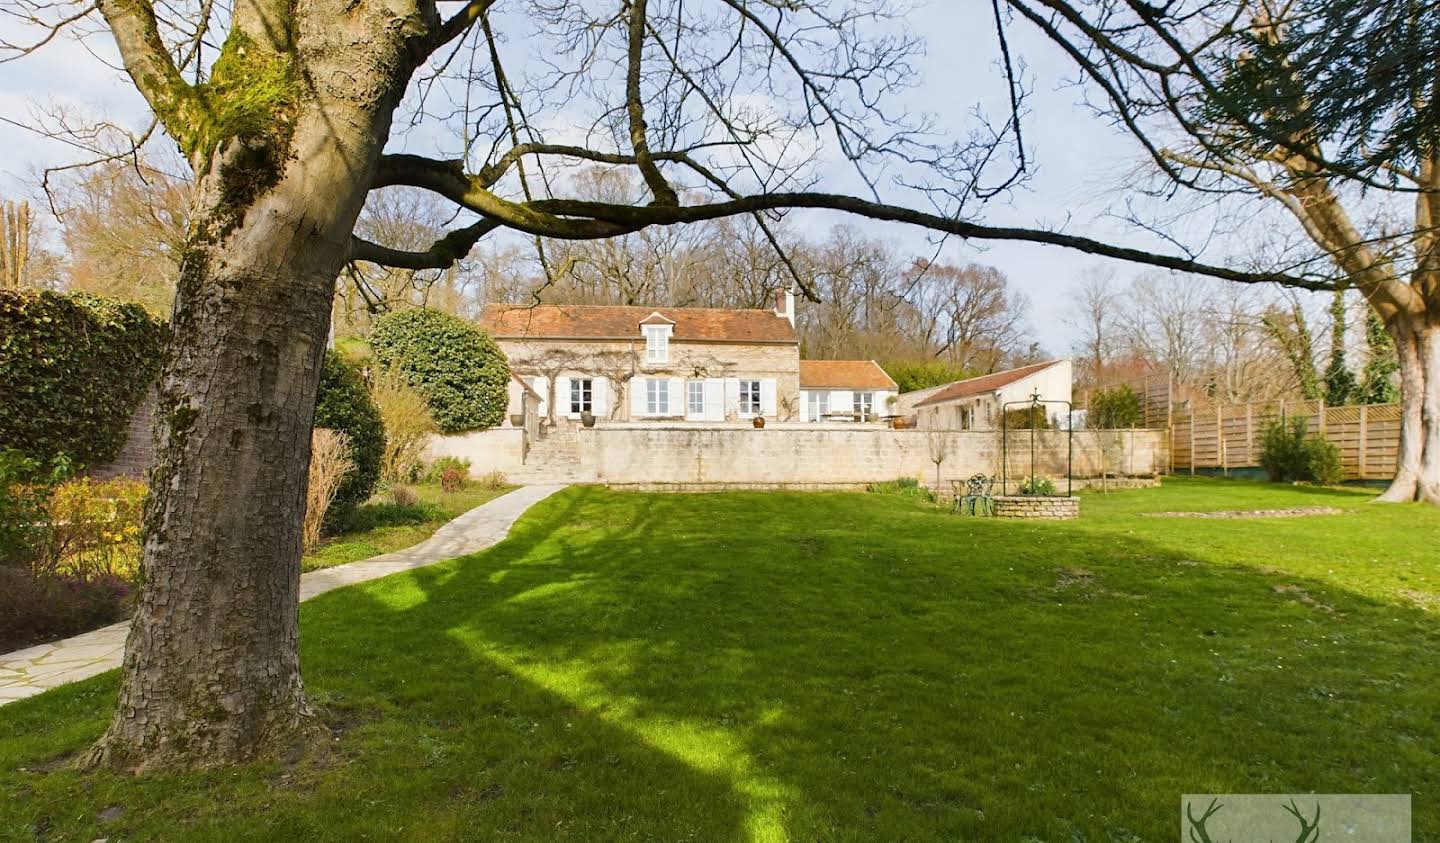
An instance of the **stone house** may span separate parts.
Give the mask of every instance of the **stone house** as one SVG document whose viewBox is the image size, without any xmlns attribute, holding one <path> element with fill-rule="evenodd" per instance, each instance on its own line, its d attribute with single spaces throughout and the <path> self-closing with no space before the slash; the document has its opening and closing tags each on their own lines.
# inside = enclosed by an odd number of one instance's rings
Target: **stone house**
<svg viewBox="0 0 1440 843">
<path fill-rule="evenodd" d="M 894 380 L 873 360 L 800 360 L 799 366 L 800 410 L 805 422 L 846 421 L 875 421 L 895 413 L 894 400 L 898 394 L 898 387 Z"/>
<path fill-rule="evenodd" d="M 1061 359 L 1022 367 L 955 382 L 941 386 L 902 394 L 897 401 L 898 413 L 915 415 L 918 427 L 930 429 L 975 430 L 994 430 L 1001 428 L 1001 409 L 1006 403 L 1026 400 L 1038 393 L 1042 401 L 1072 401 L 1073 368 L 1070 359 Z M 1044 412 L 1054 422 L 1065 415 L 1065 407 L 1053 404 L 1045 407 Z"/>
<path fill-rule="evenodd" d="M 719 422 L 748 420 L 758 416 L 788 422 L 799 415 L 799 341 L 794 327 L 794 295 L 781 290 L 772 309 L 725 309 L 586 305 L 488 305 L 480 321 L 508 357 L 512 371 L 522 382 L 511 383 L 508 417 L 522 414 L 526 385 L 539 397 L 538 416 L 552 425 L 590 413 L 602 420 Z"/>
</svg>

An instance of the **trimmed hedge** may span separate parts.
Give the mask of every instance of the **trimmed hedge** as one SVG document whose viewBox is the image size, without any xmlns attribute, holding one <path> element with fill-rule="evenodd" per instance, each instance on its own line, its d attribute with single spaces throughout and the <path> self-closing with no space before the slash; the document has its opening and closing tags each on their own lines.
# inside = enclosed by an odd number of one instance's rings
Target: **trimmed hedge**
<svg viewBox="0 0 1440 843">
<path fill-rule="evenodd" d="M 380 413 L 358 371 L 334 351 L 326 350 L 316 403 L 314 427 L 339 430 L 348 436 L 354 468 L 343 480 L 327 515 L 327 521 L 333 523 L 354 507 L 366 501 L 373 493 L 381 472 L 386 436 Z"/>
<path fill-rule="evenodd" d="M 443 432 L 453 433 L 492 427 L 502 420 L 508 403 L 507 386 L 510 375 L 507 359 L 489 335 L 474 325 L 456 316 L 429 309 L 410 309 L 389 314 L 378 320 L 369 338 L 370 345 L 381 365 L 399 370 L 409 384 L 425 397 L 435 421 Z"/>
<path fill-rule="evenodd" d="M 158 373 L 166 339 L 166 326 L 137 305 L 80 294 L 24 290 L 0 292 L 0 449 L 14 449 L 34 459 L 47 460 L 63 453 L 80 466 L 113 460 L 124 444 L 128 423 Z"/>
</svg>

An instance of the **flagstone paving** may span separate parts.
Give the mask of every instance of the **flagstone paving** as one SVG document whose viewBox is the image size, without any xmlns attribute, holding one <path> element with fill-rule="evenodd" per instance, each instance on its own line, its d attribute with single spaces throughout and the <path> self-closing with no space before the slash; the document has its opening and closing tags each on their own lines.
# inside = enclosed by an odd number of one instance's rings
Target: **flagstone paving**
<svg viewBox="0 0 1440 843">
<path fill-rule="evenodd" d="M 334 589 L 429 565 L 481 550 L 501 541 L 514 523 L 529 507 L 566 487 L 553 485 L 526 485 L 464 513 L 440 528 L 428 540 L 407 549 L 301 575 L 300 600 L 304 601 Z M 36 645 L 0 656 L 0 705 L 31 696 L 66 683 L 78 681 L 120 666 L 129 625 L 127 621 L 58 641 Z"/>
</svg>

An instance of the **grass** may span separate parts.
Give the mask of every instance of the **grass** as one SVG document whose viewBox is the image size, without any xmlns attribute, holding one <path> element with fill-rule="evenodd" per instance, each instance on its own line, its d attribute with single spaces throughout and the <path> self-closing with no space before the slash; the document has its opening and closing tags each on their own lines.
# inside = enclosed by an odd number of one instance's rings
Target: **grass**
<svg viewBox="0 0 1440 843">
<path fill-rule="evenodd" d="M 109 774 L 80 775 L 60 763 L 98 736 L 113 705 L 114 673 L 0 709 L 0 838 L 226 840 L 868 840 L 1123 841 L 1175 839 L 1182 792 L 1412 792 L 1416 840 L 1440 840 L 1440 604 L 1440 512 L 1415 506 L 1371 506 L 1363 493 L 1213 480 L 1173 480 L 1164 489 L 1085 495 L 1080 522 L 1029 523 L 957 517 L 912 498 L 875 494 L 742 493 L 673 496 L 573 488 L 535 507 L 503 543 L 481 554 L 331 593 L 302 605 L 302 655 L 308 689 L 338 733 L 333 756 L 325 765 L 269 766 L 136 780 Z M 1145 511 L 1311 506 L 1338 506 L 1344 515 L 1261 521 L 1151 519 Z"/>
<path fill-rule="evenodd" d="M 473 482 L 461 491 L 442 493 L 438 483 L 425 483 L 414 486 L 418 499 L 416 504 L 408 506 L 397 505 L 379 496 L 358 508 L 347 520 L 343 532 L 333 537 L 302 559 L 302 570 L 307 571 L 343 564 L 410 547 L 426 539 L 445 523 L 471 509 L 508 492 L 513 486 L 486 488 Z"/>
</svg>

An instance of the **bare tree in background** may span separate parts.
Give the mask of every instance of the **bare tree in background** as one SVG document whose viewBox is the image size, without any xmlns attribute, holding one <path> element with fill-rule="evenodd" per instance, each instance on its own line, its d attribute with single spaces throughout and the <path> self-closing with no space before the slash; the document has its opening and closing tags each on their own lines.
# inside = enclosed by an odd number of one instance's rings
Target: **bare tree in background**
<svg viewBox="0 0 1440 843">
<path fill-rule="evenodd" d="M 1010 9 L 1049 38 L 1076 65 L 1094 104 L 1136 140 L 1159 176 L 1153 195 L 1170 201 L 1178 188 L 1212 201 L 1221 220 L 1244 219 L 1265 228 L 1287 216 L 1309 243 L 1300 260 L 1329 277 L 1290 283 L 1315 289 L 1357 289 L 1381 318 L 1395 345 L 1402 384 L 1402 415 L 1398 470 L 1382 500 L 1440 502 L 1440 228 L 1440 143 L 1440 101 L 1434 94 L 1440 7 L 1420 0 L 1181 0 L 1158 5 L 1123 0 L 1006 0 Z M 1184 224 L 1157 211 L 1134 217 L 1142 227 L 1168 229 L 1172 243 L 1184 236 Z"/>
<path fill-rule="evenodd" d="M 52 193 L 61 216 L 63 238 L 68 254 L 66 281 L 69 288 L 140 303 L 153 314 L 168 316 L 174 296 L 174 287 L 186 241 L 193 191 L 188 181 L 175 173 L 185 165 L 173 156 L 146 156 L 127 161 L 117 160 L 67 173 L 65 178 L 53 180 Z"/>
<path fill-rule="evenodd" d="M 28 287 L 50 287 L 56 283 L 56 262 L 54 256 L 44 248 L 41 242 L 41 232 L 28 202 L 0 201 L 0 289 L 18 289 Z"/>
<path fill-rule="evenodd" d="M 1111 357 L 1120 345 L 1120 294 L 1115 288 L 1114 271 L 1104 267 L 1094 267 L 1082 273 L 1078 289 L 1074 291 L 1067 321 L 1076 334 L 1074 349 L 1081 365 L 1081 378 L 1094 386 L 1103 385 Z"/>
<path fill-rule="evenodd" d="M 1006 276 L 997 268 L 975 264 L 956 266 L 921 261 L 912 266 L 911 272 L 916 278 L 915 308 L 926 317 L 922 343 L 936 357 L 948 360 L 969 371 L 980 373 L 992 372 L 1019 356 L 1031 356 L 1028 348 L 1032 343 L 1024 328 L 1029 305 L 1025 296 L 1012 288 Z"/>
</svg>

